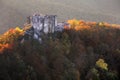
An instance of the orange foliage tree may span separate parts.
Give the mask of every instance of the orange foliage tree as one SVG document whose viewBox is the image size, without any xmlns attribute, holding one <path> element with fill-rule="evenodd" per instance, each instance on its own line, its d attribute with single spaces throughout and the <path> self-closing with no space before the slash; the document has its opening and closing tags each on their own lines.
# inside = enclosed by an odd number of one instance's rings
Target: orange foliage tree
<svg viewBox="0 0 120 80">
<path fill-rule="evenodd" d="M 15 41 L 19 40 L 17 39 L 24 35 L 24 30 L 23 30 L 18 27 L 14 28 L 16 29 L 11 29 L 6 32 L 2 35 L 0 37 L 0 53 L 4 53 L 2 52 L 6 49 L 12 49 L 12 47 L 15 42 Z"/>
</svg>

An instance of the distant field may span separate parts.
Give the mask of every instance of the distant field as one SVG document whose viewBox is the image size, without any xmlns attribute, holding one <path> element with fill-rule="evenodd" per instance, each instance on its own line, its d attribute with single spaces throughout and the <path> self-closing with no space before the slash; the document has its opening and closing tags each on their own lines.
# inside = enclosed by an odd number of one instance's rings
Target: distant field
<svg viewBox="0 0 120 80">
<path fill-rule="evenodd" d="M 26 22 L 26 17 L 35 13 L 50 14 L 54 14 L 58 15 L 58 21 L 64 21 L 70 19 L 76 18 L 77 19 L 81 19 L 89 21 L 103 21 L 111 23 L 115 23 L 120 24 L 120 9 L 119 0 L 23 0 L 25 1 L 19 0 L 0 0 L 0 33 L 2 33 L 8 29 L 12 27 L 21 26 Z"/>
</svg>

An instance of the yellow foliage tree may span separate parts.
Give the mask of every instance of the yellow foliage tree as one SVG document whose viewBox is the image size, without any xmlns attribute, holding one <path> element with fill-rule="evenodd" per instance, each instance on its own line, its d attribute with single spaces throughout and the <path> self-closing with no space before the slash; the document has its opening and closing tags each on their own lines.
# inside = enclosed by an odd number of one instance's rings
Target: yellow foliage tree
<svg viewBox="0 0 120 80">
<path fill-rule="evenodd" d="M 100 59 L 96 62 L 96 66 L 97 66 L 105 70 L 108 70 L 108 64 L 104 62 L 104 59 Z"/>
</svg>

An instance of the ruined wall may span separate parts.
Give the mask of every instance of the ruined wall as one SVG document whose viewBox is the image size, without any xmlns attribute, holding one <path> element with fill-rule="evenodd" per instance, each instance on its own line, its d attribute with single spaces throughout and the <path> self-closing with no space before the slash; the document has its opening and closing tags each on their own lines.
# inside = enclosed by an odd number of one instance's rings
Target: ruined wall
<svg viewBox="0 0 120 80">
<path fill-rule="evenodd" d="M 36 14 L 30 17 L 28 17 L 28 23 L 32 25 L 32 28 L 30 30 L 26 31 L 26 35 L 27 34 L 31 36 L 35 39 L 37 39 L 41 41 L 41 36 L 45 36 L 44 35 L 49 33 L 53 33 L 57 31 L 63 31 L 65 25 L 69 25 L 65 22 L 59 23 L 57 23 L 57 16 L 55 15 L 44 15 Z"/>
<path fill-rule="evenodd" d="M 43 32 L 47 34 L 48 33 L 54 33 L 55 26 L 57 26 L 57 22 L 56 15 L 36 15 L 38 14 L 34 15 L 31 17 L 30 18 L 30 25 L 31 23 L 35 31 L 36 30 L 40 32 Z"/>
</svg>

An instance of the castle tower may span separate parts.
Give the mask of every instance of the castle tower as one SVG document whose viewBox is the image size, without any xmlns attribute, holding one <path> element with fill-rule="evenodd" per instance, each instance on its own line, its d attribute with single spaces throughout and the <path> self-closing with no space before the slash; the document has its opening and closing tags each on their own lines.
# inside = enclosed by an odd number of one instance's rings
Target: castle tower
<svg viewBox="0 0 120 80">
<path fill-rule="evenodd" d="M 47 30 L 47 33 L 54 33 L 55 29 L 56 25 L 57 27 L 57 22 L 56 15 L 46 15 L 44 18 L 44 27 L 45 27 L 44 31 L 46 32 Z"/>
<path fill-rule="evenodd" d="M 32 26 L 34 29 L 35 30 L 45 33 L 45 34 L 50 33 L 54 33 L 55 29 L 55 28 L 57 25 L 57 18 L 56 17 L 58 16 L 54 15 L 44 15 L 46 16 L 35 14 L 37 15 L 33 15 L 30 19 L 29 17 L 30 20 L 29 21 Z"/>
<path fill-rule="evenodd" d="M 33 15 L 31 19 L 31 24 L 35 31 L 36 30 L 42 32 L 44 27 L 44 16 L 37 15 Z"/>
<path fill-rule="evenodd" d="M 50 29 L 50 33 L 54 33 L 55 29 L 55 28 L 57 25 L 57 18 L 56 17 L 58 16 L 54 15 L 51 15 L 50 18 L 51 24 Z"/>
</svg>

